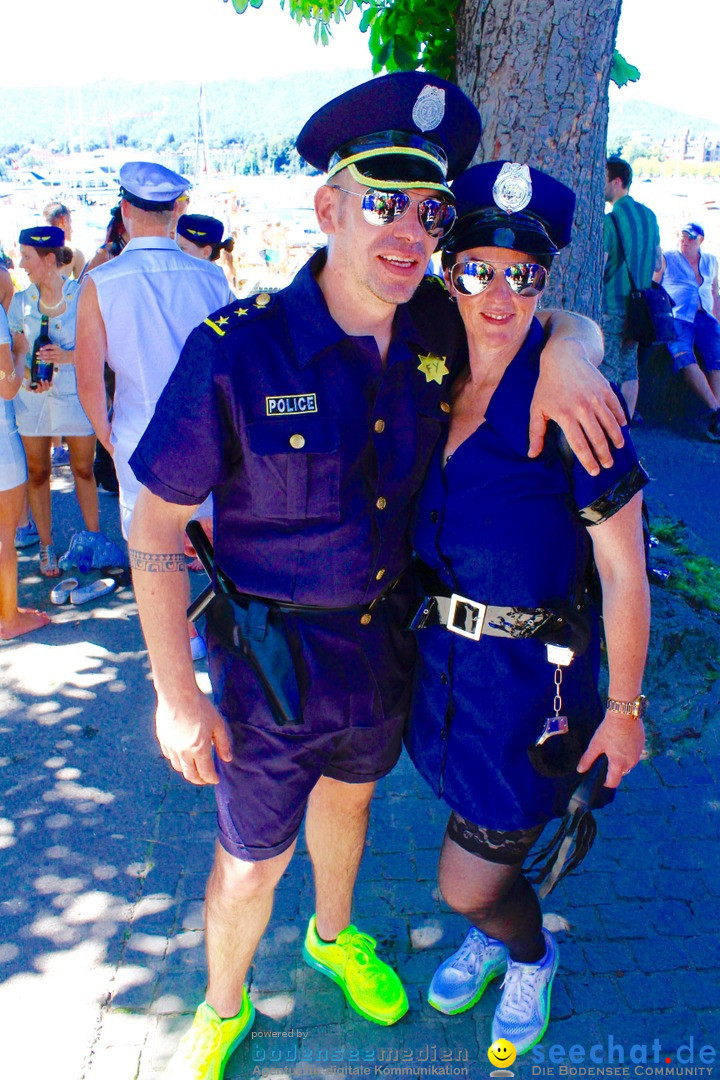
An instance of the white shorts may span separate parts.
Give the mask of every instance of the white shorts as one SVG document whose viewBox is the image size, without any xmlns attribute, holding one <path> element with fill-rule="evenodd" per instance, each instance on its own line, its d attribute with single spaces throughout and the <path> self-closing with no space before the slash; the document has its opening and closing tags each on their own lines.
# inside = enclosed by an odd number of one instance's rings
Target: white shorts
<svg viewBox="0 0 720 1080">
<path fill-rule="evenodd" d="M 62 365 L 54 372 L 52 386 L 47 393 L 35 393 L 23 386 L 14 400 L 18 430 L 22 436 L 85 436 L 93 434 L 93 428 L 80 403 L 77 392 L 77 385 L 74 365 Z"/>
</svg>

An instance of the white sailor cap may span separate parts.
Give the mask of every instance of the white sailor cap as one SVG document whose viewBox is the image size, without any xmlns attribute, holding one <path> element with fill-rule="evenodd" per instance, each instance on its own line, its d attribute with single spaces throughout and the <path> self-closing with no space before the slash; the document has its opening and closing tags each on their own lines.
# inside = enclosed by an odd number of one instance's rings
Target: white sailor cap
<svg viewBox="0 0 720 1080">
<path fill-rule="evenodd" d="M 157 211 L 171 209 L 178 198 L 191 187 L 190 180 L 158 163 L 142 161 L 124 163 L 119 172 L 122 197 L 140 209 Z"/>
</svg>

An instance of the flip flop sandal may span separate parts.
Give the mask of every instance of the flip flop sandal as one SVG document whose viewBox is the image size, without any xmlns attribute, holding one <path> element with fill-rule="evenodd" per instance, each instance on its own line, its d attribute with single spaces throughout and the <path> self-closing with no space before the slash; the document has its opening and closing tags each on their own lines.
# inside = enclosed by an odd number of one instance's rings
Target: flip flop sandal
<svg viewBox="0 0 720 1080">
<path fill-rule="evenodd" d="M 78 579 L 74 578 L 68 578 L 61 581 L 50 593 L 50 602 L 55 605 L 62 605 L 66 603 L 71 594 L 79 585 Z"/>
<path fill-rule="evenodd" d="M 52 545 L 43 545 L 41 542 L 39 552 L 39 567 L 41 575 L 45 577 L 52 577 L 59 576 L 59 569 L 57 559 Z"/>
<path fill-rule="evenodd" d="M 70 596 L 70 602 L 74 605 L 80 605 L 96 599 L 113 591 L 116 587 L 116 581 L 112 578 L 100 578 L 85 586 L 79 586 L 73 590 Z"/>
</svg>

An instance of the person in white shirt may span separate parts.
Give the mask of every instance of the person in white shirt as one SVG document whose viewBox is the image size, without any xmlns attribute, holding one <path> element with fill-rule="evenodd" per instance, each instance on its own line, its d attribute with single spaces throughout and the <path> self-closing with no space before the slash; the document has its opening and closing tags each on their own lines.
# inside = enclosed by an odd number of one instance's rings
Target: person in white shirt
<svg viewBox="0 0 720 1080">
<path fill-rule="evenodd" d="M 176 223 L 175 202 L 190 187 L 188 180 L 157 163 L 129 162 L 120 169 L 122 219 L 130 240 L 119 256 L 87 274 L 78 304 L 77 357 L 79 395 L 99 439 L 113 457 L 120 487 L 119 498 L 123 534 L 127 536 L 139 485 L 127 463 L 148 423 L 190 331 L 208 315 L 233 300 L 228 284 L 216 266 L 183 253 L 170 235 Z M 103 366 L 105 359 L 116 376 L 113 418 L 107 416 Z"/>
</svg>

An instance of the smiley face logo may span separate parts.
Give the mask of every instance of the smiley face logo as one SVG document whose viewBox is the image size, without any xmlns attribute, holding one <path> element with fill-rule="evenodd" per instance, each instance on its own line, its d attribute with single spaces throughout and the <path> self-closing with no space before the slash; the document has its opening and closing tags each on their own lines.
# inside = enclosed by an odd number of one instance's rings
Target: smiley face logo
<svg viewBox="0 0 720 1080">
<path fill-rule="evenodd" d="M 506 1039 L 498 1039 L 488 1048 L 488 1058 L 491 1064 L 497 1067 L 504 1068 L 510 1067 L 514 1062 L 516 1058 L 516 1051 L 514 1045 Z"/>
</svg>

